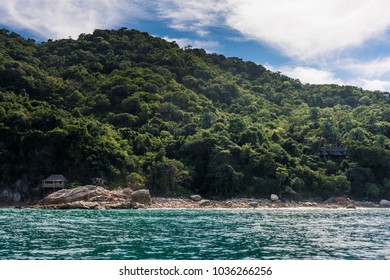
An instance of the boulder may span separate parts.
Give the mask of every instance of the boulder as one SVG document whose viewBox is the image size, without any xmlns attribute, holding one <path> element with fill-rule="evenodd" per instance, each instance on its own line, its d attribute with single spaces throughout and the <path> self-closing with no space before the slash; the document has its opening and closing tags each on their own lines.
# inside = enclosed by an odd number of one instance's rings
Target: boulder
<svg viewBox="0 0 390 280">
<path fill-rule="evenodd" d="M 135 192 L 130 188 L 126 188 L 122 190 L 121 190 L 124 197 L 129 198 L 127 199 L 131 199 L 132 198 L 132 194 Z"/>
<path fill-rule="evenodd" d="M 275 194 L 271 194 L 271 198 L 270 196 L 271 201 L 275 201 L 279 200 L 279 197 Z"/>
<path fill-rule="evenodd" d="M 303 201 L 302 206 L 307 207 L 313 207 L 317 206 L 317 203 L 313 202 L 304 202 Z"/>
<path fill-rule="evenodd" d="M 202 207 L 210 206 L 210 204 L 211 204 L 209 200 L 202 200 L 197 204 Z"/>
<path fill-rule="evenodd" d="M 37 207 L 63 209 L 71 209 L 75 208 L 84 209 L 125 209 L 134 208 L 134 204 L 138 208 L 143 208 L 147 205 L 151 205 L 151 197 L 148 190 L 145 189 L 134 191 L 130 188 L 113 190 L 111 191 L 99 186 L 87 185 L 88 186 L 83 186 L 73 189 L 62 189 L 47 196 L 38 203 Z"/>
<path fill-rule="evenodd" d="M 0 200 L 5 201 L 16 203 L 19 203 L 21 200 L 21 194 L 16 190 L 14 191 L 8 188 L 5 188 L 0 194 Z"/>
<path fill-rule="evenodd" d="M 192 195 L 191 194 L 190 199 L 194 201 L 198 201 L 202 200 L 202 197 L 199 195 Z"/>
<path fill-rule="evenodd" d="M 5 189 L 1 191 L 0 194 L 0 200 L 7 201 L 11 200 L 10 199 L 9 189 Z"/>
<path fill-rule="evenodd" d="M 380 205 L 371 201 L 356 201 L 354 202 L 356 206 L 360 207 L 369 208 L 375 208 L 380 207 Z"/>
<path fill-rule="evenodd" d="M 149 190 L 145 189 L 140 189 L 142 190 L 139 190 L 132 192 L 131 197 L 133 203 L 137 203 L 135 202 L 145 205 L 149 205 L 152 203 L 152 199 L 150 195 Z"/>
<path fill-rule="evenodd" d="M 331 197 L 324 202 L 327 203 L 332 203 L 344 205 L 348 205 L 351 201 L 349 198 L 341 196 L 336 196 L 338 197 Z"/>
<path fill-rule="evenodd" d="M 18 179 L 13 186 L 14 189 L 22 193 L 28 192 L 31 186 L 29 181 L 24 179 Z"/>
<path fill-rule="evenodd" d="M 107 209 L 129 209 L 133 208 L 133 204 L 130 202 L 118 202 L 114 203 L 103 203 L 104 207 Z"/>
<path fill-rule="evenodd" d="M 131 208 L 134 209 L 142 209 L 146 208 L 144 204 L 136 202 L 134 202 L 131 204 Z"/>
<path fill-rule="evenodd" d="M 49 195 L 42 200 L 42 203 L 47 204 L 62 204 L 74 202 L 79 201 L 103 201 L 108 199 L 110 195 L 110 192 L 102 187 L 98 186 L 87 185 L 73 189 L 63 189 L 53 193 Z"/>
<path fill-rule="evenodd" d="M 94 203 L 90 203 L 82 201 L 77 201 L 75 202 L 60 204 L 53 206 L 53 208 L 58 209 L 89 209 L 94 208 L 96 207 Z"/>
<path fill-rule="evenodd" d="M 346 206 L 346 209 L 356 209 L 356 206 L 352 204 L 350 204 Z"/>
<path fill-rule="evenodd" d="M 253 208 L 257 208 L 258 207 L 258 203 L 256 202 L 249 202 L 249 206 Z"/>
<path fill-rule="evenodd" d="M 22 197 L 21 198 L 21 194 L 17 191 L 15 193 L 14 191 L 12 198 L 13 202 L 19 203 L 20 202 Z"/>
<path fill-rule="evenodd" d="M 390 207 L 390 201 L 383 199 L 380 201 L 380 206 L 383 207 L 387 207 L 385 208 Z"/>
<path fill-rule="evenodd" d="M 223 206 L 223 207 L 228 208 L 233 208 L 234 207 L 234 203 L 232 201 L 228 201 L 224 203 Z"/>
</svg>

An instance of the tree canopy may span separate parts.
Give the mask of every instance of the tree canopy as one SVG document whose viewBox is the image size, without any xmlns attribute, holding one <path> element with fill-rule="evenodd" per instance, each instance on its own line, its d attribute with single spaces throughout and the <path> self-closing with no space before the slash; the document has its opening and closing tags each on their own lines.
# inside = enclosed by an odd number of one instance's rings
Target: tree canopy
<svg viewBox="0 0 390 280">
<path fill-rule="evenodd" d="M 294 197 L 347 195 L 362 199 L 390 198 L 390 93 L 367 91 L 353 86 L 323 85 L 310 85 L 270 71 L 262 66 L 217 54 L 210 54 L 201 49 L 181 48 L 174 42 L 169 42 L 138 31 L 123 28 L 118 30 L 97 30 L 92 34 L 81 34 L 77 40 L 68 39 L 38 43 L 3 29 L 0 34 L 0 188 L 10 186 L 22 178 L 32 183 L 29 193 L 47 176 L 53 173 L 63 173 L 71 182 L 90 183 L 93 178 L 103 178 L 111 187 L 130 186 L 134 188 L 147 187 L 155 195 L 184 195 L 195 192 L 209 196 L 267 196 L 272 193 Z"/>
</svg>

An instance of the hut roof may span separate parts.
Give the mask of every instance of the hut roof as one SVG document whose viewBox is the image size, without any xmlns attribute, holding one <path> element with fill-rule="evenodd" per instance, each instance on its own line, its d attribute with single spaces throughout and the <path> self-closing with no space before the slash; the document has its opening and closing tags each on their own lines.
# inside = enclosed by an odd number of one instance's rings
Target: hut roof
<svg viewBox="0 0 390 280">
<path fill-rule="evenodd" d="M 44 180 L 43 179 L 44 183 L 46 181 L 59 181 L 68 182 L 68 181 L 63 175 L 59 174 L 54 174 L 50 176 Z"/>
</svg>

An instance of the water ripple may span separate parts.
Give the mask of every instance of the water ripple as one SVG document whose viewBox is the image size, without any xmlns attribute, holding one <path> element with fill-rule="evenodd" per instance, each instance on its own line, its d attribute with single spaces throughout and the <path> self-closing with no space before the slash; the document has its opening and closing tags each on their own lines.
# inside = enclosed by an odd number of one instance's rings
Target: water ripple
<svg viewBox="0 0 390 280">
<path fill-rule="evenodd" d="M 354 210 L 298 209 L 265 209 L 231 210 L 211 209 L 207 210 L 169 209 L 95 211 L 75 210 L 60 211 L 19 209 L 0 209 L 0 259 L 390 259 L 390 211 L 384 209 Z"/>
</svg>

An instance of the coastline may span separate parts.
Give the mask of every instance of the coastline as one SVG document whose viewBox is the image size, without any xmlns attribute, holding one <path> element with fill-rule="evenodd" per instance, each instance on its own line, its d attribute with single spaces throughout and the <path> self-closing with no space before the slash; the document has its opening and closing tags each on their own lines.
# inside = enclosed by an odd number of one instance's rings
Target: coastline
<svg viewBox="0 0 390 280">
<path fill-rule="evenodd" d="M 355 201 L 347 198 L 339 201 L 326 201 L 322 202 L 302 201 L 280 201 L 282 200 L 273 201 L 266 199 L 245 198 L 241 198 L 221 200 L 213 200 L 203 199 L 199 201 L 194 201 L 190 199 L 182 198 L 167 198 L 156 197 L 152 198 L 152 204 L 145 208 L 156 209 L 163 208 L 170 209 L 174 208 L 193 209 L 203 208 L 234 209 L 249 209 L 258 208 L 262 209 L 273 208 L 277 209 L 290 208 L 315 208 L 338 209 L 346 208 L 346 209 L 369 208 L 383 208 L 377 203 L 365 201 Z"/>
<path fill-rule="evenodd" d="M 39 201 L 27 203 L 20 202 L 0 201 L 0 208 L 19 208 L 42 209 L 139 209 L 147 208 L 150 209 L 167 209 L 171 208 L 192 209 L 198 208 L 239 209 L 264 208 L 318 208 L 337 209 L 344 208 L 348 209 L 365 208 L 390 208 L 390 201 L 383 200 L 378 203 L 370 201 L 356 201 L 344 196 L 332 197 L 324 201 L 317 199 L 312 199 L 295 201 L 288 199 L 281 199 L 276 195 L 273 194 L 269 199 L 263 198 L 247 198 L 213 199 L 204 198 L 199 195 L 192 195 L 188 197 L 175 198 L 167 197 L 152 197 L 148 189 L 140 189 L 135 191 L 130 188 L 112 190 L 108 190 L 102 187 L 93 185 L 87 185 L 71 189 L 63 189 L 50 194 Z"/>
<path fill-rule="evenodd" d="M 272 201 L 267 199 L 245 198 L 238 198 L 219 200 L 212 200 L 204 199 L 197 201 L 187 198 L 174 198 L 152 197 L 150 205 L 141 205 L 136 208 L 121 204 L 115 205 L 107 205 L 104 203 L 95 203 L 91 205 L 87 203 L 71 205 L 43 204 L 36 203 L 32 204 L 25 204 L 21 203 L 17 204 L 0 204 L 0 209 L 14 208 L 15 209 L 98 209 L 102 210 L 107 209 L 164 209 L 256 209 L 289 209 L 312 208 L 335 209 L 371 209 L 384 208 L 380 204 L 369 201 L 356 201 L 347 198 L 339 201 L 325 201 L 321 202 L 305 201 Z"/>
</svg>

